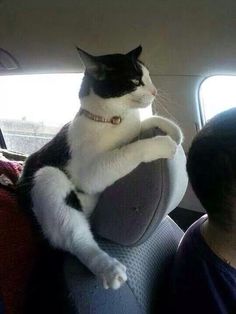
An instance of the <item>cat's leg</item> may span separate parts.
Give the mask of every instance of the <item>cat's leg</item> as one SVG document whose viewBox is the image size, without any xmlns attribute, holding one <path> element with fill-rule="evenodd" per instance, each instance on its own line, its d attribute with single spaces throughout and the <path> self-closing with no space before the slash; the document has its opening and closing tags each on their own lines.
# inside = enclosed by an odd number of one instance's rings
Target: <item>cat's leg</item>
<svg viewBox="0 0 236 314">
<path fill-rule="evenodd" d="M 33 211 L 41 227 L 44 234 L 53 246 L 69 252 L 76 256 L 86 266 L 102 281 L 105 288 L 109 288 L 118 289 L 127 279 L 125 266 L 115 259 L 111 257 L 102 250 L 95 241 L 91 232 L 89 224 L 81 207 L 79 199 L 75 200 L 74 188 L 72 184 L 63 172 L 57 168 L 51 167 L 44 167 L 37 171 L 34 177 L 34 182 L 31 193 L 33 204 Z M 67 205 L 71 203 L 73 205 Z"/>
<path fill-rule="evenodd" d="M 151 129 L 157 127 L 159 128 L 172 138 L 178 145 L 182 143 L 183 141 L 183 134 L 179 126 L 170 120 L 166 118 L 159 116 L 154 116 L 142 121 L 141 126 L 141 132 L 143 132 L 146 130 Z"/>
<path fill-rule="evenodd" d="M 116 181 L 129 173 L 137 167 L 142 162 L 150 162 L 162 158 L 172 158 L 175 154 L 178 145 L 168 136 L 157 136 L 153 138 L 140 140 L 117 149 L 103 153 L 84 163 L 83 168 L 80 169 L 79 178 L 81 178 L 81 188 L 89 194 L 93 194 L 101 192 Z"/>
</svg>

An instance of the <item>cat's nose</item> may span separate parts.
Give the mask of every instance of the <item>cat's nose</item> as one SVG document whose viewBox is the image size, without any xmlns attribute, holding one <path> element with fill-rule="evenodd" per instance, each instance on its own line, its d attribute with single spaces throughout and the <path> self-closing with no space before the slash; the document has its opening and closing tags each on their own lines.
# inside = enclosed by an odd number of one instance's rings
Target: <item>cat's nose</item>
<svg viewBox="0 0 236 314">
<path fill-rule="evenodd" d="M 157 95 L 157 90 L 154 86 L 154 88 L 152 88 L 151 93 L 154 97 Z"/>
</svg>

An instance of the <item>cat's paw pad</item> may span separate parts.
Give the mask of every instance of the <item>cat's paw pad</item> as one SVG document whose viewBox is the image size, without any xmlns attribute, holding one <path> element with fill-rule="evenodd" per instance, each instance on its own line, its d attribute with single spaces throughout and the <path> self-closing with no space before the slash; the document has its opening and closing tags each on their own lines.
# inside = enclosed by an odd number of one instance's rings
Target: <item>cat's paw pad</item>
<svg viewBox="0 0 236 314">
<path fill-rule="evenodd" d="M 100 275 L 102 279 L 103 283 L 103 287 L 106 289 L 108 289 L 110 288 L 115 290 L 120 288 L 127 280 L 126 267 L 118 261 L 115 259 L 113 259 L 113 263 L 106 269 L 104 269 L 104 272 Z"/>
</svg>

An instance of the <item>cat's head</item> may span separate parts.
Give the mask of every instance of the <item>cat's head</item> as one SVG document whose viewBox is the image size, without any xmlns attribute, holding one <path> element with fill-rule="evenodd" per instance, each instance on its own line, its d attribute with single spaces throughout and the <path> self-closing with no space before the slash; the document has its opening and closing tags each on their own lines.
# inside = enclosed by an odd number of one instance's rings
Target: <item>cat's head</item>
<svg viewBox="0 0 236 314">
<path fill-rule="evenodd" d="M 151 104 L 156 94 L 156 90 L 150 78 L 148 69 L 144 65 L 139 59 L 143 48 L 140 46 L 126 54 L 115 54 L 100 56 L 93 56 L 77 47 L 80 56 L 85 66 L 85 72 L 79 95 L 82 98 L 90 95 L 93 93 L 100 97 L 105 99 L 122 97 L 122 101 L 125 101 L 130 107 L 137 108 L 145 107 Z"/>
</svg>

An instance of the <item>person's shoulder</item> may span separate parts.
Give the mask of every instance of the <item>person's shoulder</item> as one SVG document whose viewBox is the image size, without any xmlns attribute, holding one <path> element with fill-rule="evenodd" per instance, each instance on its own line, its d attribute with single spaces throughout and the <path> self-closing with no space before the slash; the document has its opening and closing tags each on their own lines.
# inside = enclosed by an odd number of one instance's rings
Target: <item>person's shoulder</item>
<svg viewBox="0 0 236 314">
<path fill-rule="evenodd" d="M 186 255 L 189 251 L 189 255 L 191 252 L 191 256 L 193 256 L 193 254 L 197 254 L 198 250 L 204 245 L 204 240 L 201 234 L 201 226 L 206 220 L 208 215 L 204 215 L 191 225 L 185 233 L 179 244 L 177 252 L 177 255 Z"/>
<path fill-rule="evenodd" d="M 184 237 L 183 238 L 190 236 L 192 236 L 190 237 L 196 236 L 201 233 L 201 226 L 208 218 L 207 214 L 203 214 L 203 216 L 202 216 L 197 220 L 189 227 L 185 233 Z"/>
<path fill-rule="evenodd" d="M 207 313 L 217 313 L 223 308 L 223 313 L 232 313 L 236 312 L 231 310 L 235 305 L 235 293 L 236 271 L 217 256 L 206 243 L 201 233 L 201 226 L 207 218 L 207 216 L 203 216 L 190 227 L 185 234 L 179 246 L 174 259 L 174 263 L 170 275 L 169 288 L 172 299 L 171 313 L 201 313 L 203 306 Z"/>
<path fill-rule="evenodd" d="M 196 296 L 201 295 L 206 285 L 204 275 L 204 266 L 205 260 L 200 248 L 199 247 L 205 245 L 200 242 L 204 241 L 201 235 L 201 226 L 208 217 L 204 215 L 188 228 L 180 243 L 175 255 L 169 279 L 169 289 L 172 301 L 172 304 L 169 305 L 169 313 L 200 313 L 199 305 L 194 303 L 196 303 Z M 195 308 L 192 308 L 193 304 Z"/>
</svg>

